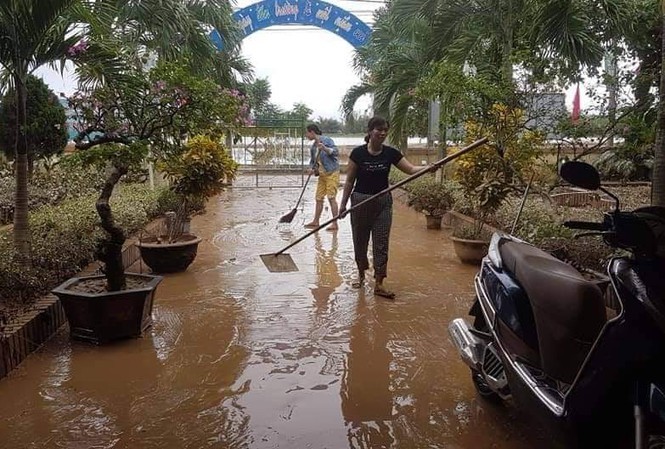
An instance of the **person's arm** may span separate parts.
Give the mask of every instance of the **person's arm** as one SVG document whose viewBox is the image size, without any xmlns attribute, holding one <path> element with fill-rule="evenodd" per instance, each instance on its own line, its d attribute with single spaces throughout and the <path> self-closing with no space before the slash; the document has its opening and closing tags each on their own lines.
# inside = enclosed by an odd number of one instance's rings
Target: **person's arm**
<svg viewBox="0 0 665 449">
<path fill-rule="evenodd" d="M 319 150 L 334 158 L 338 155 L 338 150 L 332 139 L 328 138 L 321 139 L 317 137 L 317 146 Z"/>
<path fill-rule="evenodd" d="M 339 155 L 339 150 L 336 145 L 333 139 L 332 139 L 328 137 L 326 140 L 325 144 L 326 148 L 326 153 L 334 159 L 336 159 Z"/>
<path fill-rule="evenodd" d="M 350 158 L 347 165 L 346 180 L 344 186 L 342 197 L 339 210 L 339 217 L 344 218 L 347 210 L 346 205 L 353 189 L 355 182 L 358 170 L 358 165 L 353 161 Z"/>
<path fill-rule="evenodd" d="M 419 166 L 415 166 L 408 161 L 405 157 L 402 157 L 396 165 L 398 169 L 407 174 L 412 175 L 422 170 L 427 169 L 431 172 L 434 172 L 439 168 L 433 165 L 429 165 L 424 167 Z"/>
<path fill-rule="evenodd" d="M 405 173 L 409 175 L 412 175 L 418 172 L 424 168 L 422 167 L 417 167 L 412 164 L 408 161 L 406 157 L 402 157 L 396 165 L 398 169 Z"/>
<path fill-rule="evenodd" d="M 315 147 L 313 146 L 311 148 L 310 146 L 310 151 L 309 170 L 306 172 L 310 175 L 313 174 L 316 162 L 316 153 L 314 149 Z"/>
</svg>

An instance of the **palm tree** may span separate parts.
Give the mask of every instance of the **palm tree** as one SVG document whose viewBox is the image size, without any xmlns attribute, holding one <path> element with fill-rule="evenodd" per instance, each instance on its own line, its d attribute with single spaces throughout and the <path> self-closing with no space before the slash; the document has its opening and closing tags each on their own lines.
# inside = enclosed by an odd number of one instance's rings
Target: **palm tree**
<svg viewBox="0 0 665 449">
<path fill-rule="evenodd" d="M 30 261 L 30 234 L 28 222 L 28 150 L 25 130 L 27 125 L 26 104 L 27 93 L 26 84 L 28 75 L 42 65 L 64 60 L 70 47 L 80 39 L 82 30 L 74 28 L 72 20 L 80 3 L 76 0 L 54 0 L 47 2 L 36 0 L 4 0 L 0 5 L 0 65 L 4 69 L 6 78 L 15 88 L 16 96 L 18 129 L 15 146 L 15 162 L 16 184 L 14 226 L 14 244 L 24 263 Z"/>
<path fill-rule="evenodd" d="M 107 39 L 111 38 L 122 42 L 124 47 L 137 52 L 147 58 L 151 53 L 166 61 L 182 61 L 188 58 L 199 73 L 203 72 L 211 75 L 218 84 L 228 86 L 237 84 L 237 75 L 245 78 L 249 77 L 250 66 L 240 55 L 240 44 L 242 37 L 232 18 L 233 9 L 229 0 L 143 0 L 139 2 L 131 0 L 97 0 L 94 10 L 101 9 L 110 20 L 106 21 L 104 28 L 96 30 L 100 38 Z M 208 36 L 213 28 L 218 31 L 224 42 L 224 51 L 218 51 Z"/>
<path fill-rule="evenodd" d="M 655 150 L 652 181 L 652 196 L 651 201 L 654 206 L 665 206 L 665 69 L 665 2 L 661 2 L 661 57 L 660 78 L 659 101 L 656 139 L 654 149 Z"/>
<path fill-rule="evenodd" d="M 144 0 L 140 2 L 124 0 L 3 0 L 0 4 L 0 65 L 8 82 L 15 87 L 17 98 L 17 119 L 19 123 L 15 149 L 16 190 L 14 224 L 14 245 L 25 264 L 30 261 L 30 233 L 28 219 L 27 159 L 28 149 L 24 132 L 27 121 L 25 104 L 27 75 L 45 64 L 57 65 L 72 57 L 72 46 L 84 42 L 82 49 L 91 48 L 78 56 L 79 80 L 85 83 L 103 83 L 108 76 L 123 76 L 122 58 L 133 51 L 148 57 L 151 51 L 168 60 L 179 59 L 185 54 L 191 55 L 192 64 L 212 75 L 219 84 L 230 85 L 237 83 L 235 74 L 248 77 L 249 65 L 239 55 L 239 38 L 231 18 L 231 8 L 228 0 Z M 213 26 L 225 40 L 226 48 L 224 53 L 218 52 L 207 37 Z"/>
<path fill-rule="evenodd" d="M 374 109 L 377 114 L 387 116 L 391 122 L 389 138 L 394 141 L 402 148 L 406 148 L 407 128 L 407 115 L 415 100 L 413 92 L 419 81 L 427 71 L 430 60 L 426 50 L 426 40 L 428 36 L 428 25 L 424 19 L 416 19 L 397 17 L 388 7 L 377 12 L 372 37 L 368 46 L 357 50 L 354 60 L 355 69 L 360 73 L 363 80 L 359 85 L 354 86 L 347 91 L 342 103 L 343 112 L 349 117 L 356 102 L 362 96 L 369 93 L 374 94 Z"/>
<path fill-rule="evenodd" d="M 623 0 L 601 0 L 591 4 L 582 0 L 565 1 L 555 0 L 395 0 L 377 15 L 373 35 L 368 47 L 357 52 L 356 57 L 357 67 L 365 73 L 365 83 L 348 91 L 344 104 L 345 111 L 351 110 L 357 95 L 371 90 L 382 100 L 391 99 L 392 121 L 400 121 L 409 101 L 399 94 L 397 79 L 403 79 L 402 89 L 413 87 L 426 76 L 433 63 L 444 60 L 460 67 L 468 62 L 501 85 L 512 85 L 514 65 L 518 64 L 537 73 L 547 72 L 551 78 L 569 79 L 579 77 L 582 66 L 596 67 L 602 59 L 603 49 L 619 32 L 624 12 L 629 7 L 620 5 Z M 586 11 L 600 11 L 592 16 Z"/>
<path fill-rule="evenodd" d="M 478 67 L 483 65 L 490 66 L 494 72 L 497 67 L 504 83 L 512 82 L 514 64 L 522 64 L 531 68 L 549 67 L 557 75 L 577 78 L 582 67 L 596 67 L 602 60 L 604 46 L 609 46 L 613 38 L 621 31 L 626 13 L 631 7 L 631 2 L 624 0 L 601 0 L 590 3 L 584 0 L 563 1 L 559 0 L 475 0 L 470 2 L 465 0 L 397 0 L 393 6 L 394 12 L 398 17 L 413 16 L 426 18 L 431 25 L 429 51 L 433 59 L 444 59 L 461 65 L 468 60 Z"/>
</svg>

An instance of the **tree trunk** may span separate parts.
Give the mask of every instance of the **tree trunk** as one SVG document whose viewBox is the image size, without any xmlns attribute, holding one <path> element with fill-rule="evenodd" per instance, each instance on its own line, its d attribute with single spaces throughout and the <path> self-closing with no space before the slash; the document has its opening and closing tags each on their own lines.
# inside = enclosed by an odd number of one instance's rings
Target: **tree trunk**
<svg viewBox="0 0 665 449">
<path fill-rule="evenodd" d="M 30 149 L 29 148 L 27 157 L 28 171 L 27 175 L 29 180 L 33 179 L 34 169 L 34 152 Z"/>
<path fill-rule="evenodd" d="M 402 129 L 399 139 L 398 146 L 405 156 L 409 154 L 408 143 L 408 129 Z"/>
<path fill-rule="evenodd" d="M 513 64 L 512 60 L 514 31 L 515 23 L 513 17 L 512 2 L 509 0 L 506 3 L 506 14 L 505 21 L 503 24 L 505 36 L 503 36 L 502 49 L 502 65 L 501 70 L 503 79 L 506 84 L 511 85 L 513 81 Z"/>
<path fill-rule="evenodd" d="M 101 193 L 96 203 L 96 208 L 101 220 L 102 227 L 109 235 L 107 239 L 103 242 L 98 255 L 100 259 L 104 264 L 104 272 L 106 276 L 108 291 L 117 291 L 125 289 L 126 285 L 126 279 L 122 259 L 122 247 L 126 239 L 123 230 L 115 225 L 109 201 L 115 186 L 123 175 L 127 173 L 129 167 L 117 164 L 114 164 L 113 170 L 105 182 Z"/>
<path fill-rule="evenodd" d="M 24 77 L 19 74 L 14 77 L 17 105 L 17 125 L 15 149 L 15 176 L 16 186 L 15 190 L 13 231 L 14 241 L 14 245 L 18 253 L 19 259 L 22 265 L 27 266 L 31 265 L 31 240 L 28 215 L 28 166 L 27 137 L 25 133 L 27 126 L 27 113 L 26 108 L 27 94 L 27 90 Z"/>
<path fill-rule="evenodd" d="M 611 127 L 607 145 L 610 149 L 614 147 L 614 136 L 616 124 L 616 118 L 618 86 L 617 79 L 618 70 L 615 46 L 614 43 L 606 56 L 606 69 L 608 96 L 608 114 L 609 126 Z"/>
<path fill-rule="evenodd" d="M 658 115 L 657 124 L 658 122 L 654 153 L 654 161 L 652 179 L 652 186 L 651 199 L 652 205 L 659 206 L 665 206 L 665 0 L 661 0 L 661 59 Z"/>
</svg>

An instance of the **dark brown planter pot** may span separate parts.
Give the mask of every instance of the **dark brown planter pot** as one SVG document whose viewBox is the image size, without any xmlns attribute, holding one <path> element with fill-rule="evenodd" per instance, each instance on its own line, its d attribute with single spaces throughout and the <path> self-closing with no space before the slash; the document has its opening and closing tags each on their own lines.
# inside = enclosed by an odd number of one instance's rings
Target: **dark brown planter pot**
<svg viewBox="0 0 665 449">
<path fill-rule="evenodd" d="M 158 243 L 157 237 L 152 237 L 141 239 L 136 244 L 140 251 L 142 259 L 151 269 L 155 273 L 172 273 L 185 271 L 194 260 L 197 254 L 198 245 L 202 239 L 196 236 L 188 234 L 184 234 L 177 242 L 171 243 Z"/>
<path fill-rule="evenodd" d="M 426 225 L 427 229 L 441 229 L 442 216 L 438 216 L 426 215 Z"/>
<path fill-rule="evenodd" d="M 139 278 L 144 281 L 144 287 L 112 292 L 93 293 L 74 290 L 70 289 L 83 281 L 97 279 L 104 279 L 105 275 L 71 278 L 51 291 L 61 300 L 70 329 L 71 338 L 89 341 L 98 344 L 121 338 L 138 337 L 152 324 L 152 314 L 154 295 L 155 290 L 163 278 L 159 276 L 133 274 L 127 274 L 127 278 Z"/>
<path fill-rule="evenodd" d="M 462 263 L 479 265 L 484 257 L 487 253 L 489 245 L 489 241 L 479 240 L 474 240 L 462 239 L 454 237 L 451 237 L 456 255 Z"/>
</svg>

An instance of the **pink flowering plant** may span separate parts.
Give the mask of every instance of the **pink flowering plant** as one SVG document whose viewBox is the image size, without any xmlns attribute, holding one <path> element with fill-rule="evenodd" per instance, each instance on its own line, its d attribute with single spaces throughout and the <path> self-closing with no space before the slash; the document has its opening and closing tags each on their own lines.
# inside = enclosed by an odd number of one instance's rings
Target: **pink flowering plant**
<svg viewBox="0 0 665 449">
<path fill-rule="evenodd" d="M 97 255 L 104 264 L 108 291 L 124 290 L 126 283 L 121 258 L 121 249 L 126 237 L 123 232 L 114 222 L 109 201 L 115 185 L 133 167 L 139 166 L 147 157 L 149 147 L 157 161 L 181 157 L 185 152 L 185 143 L 189 136 L 200 134 L 219 140 L 225 133 L 231 133 L 245 123 L 247 111 L 246 100 L 240 92 L 218 86 L 210 80 L 193 74 L 186 69 L 187 64 L 161 63 L 147 73 L 143 70 L 129 68 L 120 76 L 114 77 L 101 87 L 79 90 L 68 101 L 74 113 L 76 130 L 75 145 L 78 150 L 73 162 L 111 167 L 108 177 L 96 204 L 102 227 L 108 234 L 108 239 L 103 242 Z M 76 51 L 86 51 L 81 44 Z"/>
</svg>

